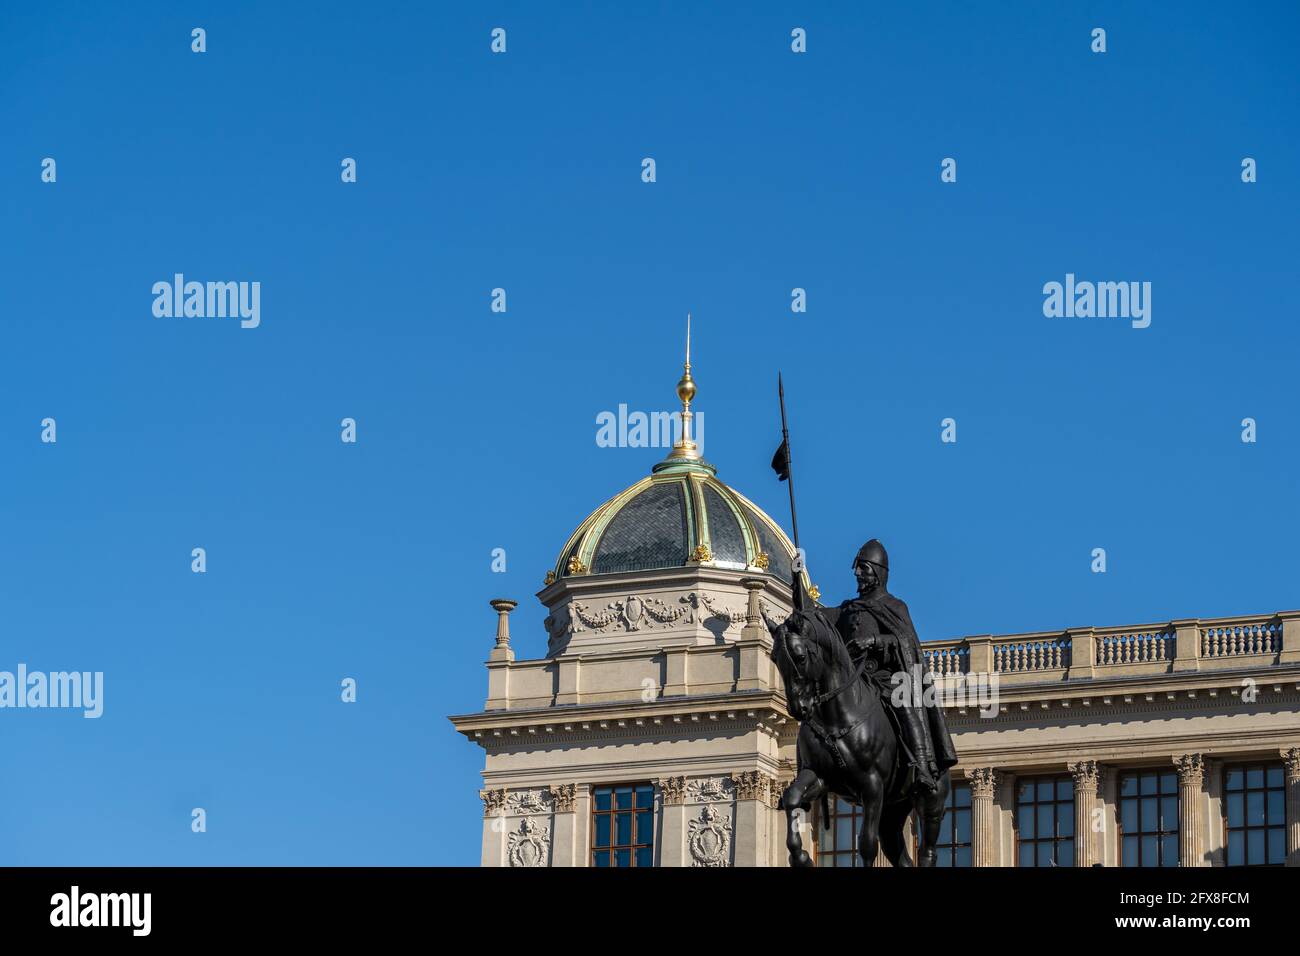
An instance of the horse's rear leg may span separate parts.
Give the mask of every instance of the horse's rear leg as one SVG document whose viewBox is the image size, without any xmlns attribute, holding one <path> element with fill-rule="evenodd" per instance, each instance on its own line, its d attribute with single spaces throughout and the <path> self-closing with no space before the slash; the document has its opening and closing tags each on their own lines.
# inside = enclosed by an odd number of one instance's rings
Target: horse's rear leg
<svg viewBox="0 0 1300 956">
<path fill-rule="evenodd" d="M 938 842 L 950 788 L 950 775 L 946 770 L 937 778 L 938 788 L 937 792 L 917 798 L 915 803 L 918 820 L 918 862 L 920 867 L 935 867 L 937 862 L 936 846 Z"/>
<path fill-rule="evenodd" d="M 814 771 L 805 768 L 799 771 L 795 778 L 783 793 L 781 805 L 787 816 L 787 845 L 790 855 L 790 867 L 810 867 L 814 864 L 809 854 L 804 850 L 800 831 L 802 823 L 809 819 L 809 812 L 813 804 L 821 795 L 824 789 L 824 784 Z"/>
<path fill-rule="evenodd" d="M 860 799 L 863 811 L 861 829 L 859 834 L 858 847 L 864 868 L 874 866 L 880 844 L 880 831 L 884 800 L 884 785 L 877 771 L 871 770 L 864 775 Z"/>
<path fill-rule="evenodd" d="M 908 803 L 904 802 L 890 805 L 883 810 L 880 827 L 880 837 L 881 849 L 893 867 L 912 867 L 913 863 L 906 846 L 905 835 L 905 825 L 913 807 Z"/>
</svg>

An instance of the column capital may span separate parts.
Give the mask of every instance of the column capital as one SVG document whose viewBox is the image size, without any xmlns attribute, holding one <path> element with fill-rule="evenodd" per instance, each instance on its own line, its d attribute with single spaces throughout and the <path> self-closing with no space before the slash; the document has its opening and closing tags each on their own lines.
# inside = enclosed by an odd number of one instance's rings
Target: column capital
<svg viewBox="0 0 1300 956">
<path fill-rule="evenodd" d="M 553 800 L 554 812 L 559 813 L 569 813 L 574 811 L 574 805 L 576 800 L 577 790 L 576 784 L 570 783 L 556 786 L 549 786 L 548 791 Z"/>
<path fill-rule="evenodd" d="M 686 781 L 684 776 L 673 776 L 657 779 L 657 785 L 661 793 L 662 803 L 667 806 L 684 804 L 686 795 Z"/>
<path fill-rule="evenodd" d="M 1300 747 L 1282 749 L 1281 754 L 1285 766 L 1287 778 L 1290 782 L 1300 780 Z"/>
<path fill-rule="evenodd" d="M 771 778 L 759 771 L 746 771 L 731 774 L 731 778 L 736 790 L 736 799 L 741 800 L 767 800 L 772 782 Z"/>
<path fill-rule="evenodd" d="M 969 782 L 973 796 L 992 796 L 996 787 L 998 775 L 998 771 L 992 767 L 971 767 L 965 769 L 966 778 Z"/>
<path fill-rule="evenodd" d="M 500 815 L 505 809 L 507 794 L 506 789 L 483 789 L 479 791 L 484 806 L 484 818 Z"/>
<path fill-rule="evenodd" d="M 1178 770 L 1181 782 L 1185 784 L 1192 784 L 1198 787 L 1203 786 L 1205 778 L 1206 762 L 1202 754 L 1198 753 L 1183 754 L 1173 759 Z"/>
<path fill-rule="evenodd" d="M 1096 793 L 1101 777 L 1101 769 L 1096 761 L 1090 759 L 1068 763 L 1068 769 L 1073 777 L 1076 791 L 1091 792 Z"/>
</svg>

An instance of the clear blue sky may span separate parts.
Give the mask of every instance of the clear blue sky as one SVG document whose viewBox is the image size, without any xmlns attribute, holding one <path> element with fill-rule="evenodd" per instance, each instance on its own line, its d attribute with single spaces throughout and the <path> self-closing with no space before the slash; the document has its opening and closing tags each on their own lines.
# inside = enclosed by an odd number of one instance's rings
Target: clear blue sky
<svg viewBox="0 0 1300 956">
<path fill-rule="evenodd" d="M 646 473 L 661 450 L 597 448 L 595 415 L 614 408 L 671 409 L 685 312 L 691 310 L 707 454 L 727 481 L 785 521 L 784 491 L 767 467 L 780 433 L 773 385 L 780 367 L 788 388 L 803 539 L 825 600 L 849 595 L 851 554 L 871 535 L 891 547 L 894 591 L 909 602 L 923 638 L 1270 611 L 1298 606 L 1296 262 L 1300 191 L 1295 4 L 1004 4 L 503 4 L 254 4 L 6 5 L 0 13 L 0 209 L 5 233 L 0 404 L 0 669 L 105 671 L 105 713 L 0 710 L 0 864 L 476 864 L 480 841 L 482 752 L 454 733 L 445 716 L 482 707 L 496 596 L 519 599 L 513 630 L 521 656 L 544 654 L 543 609 L 533 596 L 569 531 L 597 504 Z M 1042 285 L 1065 277 L 1152 282 L 1153 324 L 1043 317 Z M 192 279 L 260 281 L 262 322 L 152 317 L 152 284 L 180 272 Z M 508 53 L 488 52 L 492 27 L 508 29 Z M 808 54 L 789 51 L 792 27 L 808 29 Z M 958 183 L 939 183 L 942 158 L 958 159 Z M 190 808 L 207 809 L 208 833 L 190 833 Z M 356 157 L 359 182 L 340 183 L 341 158 Z M 190 573 L 191 548 L 207 548 L 208 573 Z M 358 420 L 358 444 L 339 441 L 342 417 Z M 958 443 L 941 445 L 939 421 L 957 419 Z M 507 288 L 508 313 L 489 311 L 491 288 Z M 1107 549 L 1108 573 L 1089 573 L 1092 548 Z M 339 681 L 358 680 L 358 703 L 340 703 Z M 808 289 L 807 314 L 789 311 L 793 287 Z M 194 26 L 207 29 L 207 54 L 189 52 Z M 1104 56 L 1089 51 L 1094 26 L 1109 31 Z M 1240 182 L 1245 156 L 1258 159 L 1259 182 Z M 39 441 L 44 417 L 57 419 L 57 445 Z M 1239 440 L 1245 416 L 1258 420 L 1258 443 Z M 45 156 L 57 159 L 57 183 L 39 181 Z M 640 182 L 645 156 L 657 159 L 657 183 Z M 490 571 L 495 547 L 507 549 L 508 572 Z"/>
</svg>

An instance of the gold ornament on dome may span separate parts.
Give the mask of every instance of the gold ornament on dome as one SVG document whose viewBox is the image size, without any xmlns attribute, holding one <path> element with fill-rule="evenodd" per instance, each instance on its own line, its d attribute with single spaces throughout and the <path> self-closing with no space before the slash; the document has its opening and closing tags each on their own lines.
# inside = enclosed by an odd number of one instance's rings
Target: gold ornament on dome
<svg viewBox="0 0 1300 956">
<path fill-rule="evenodd" d="M 545 585 L 549 585 L 554 583 L 556 579 L 555 571 L 551 570 L 546 573 L 544 583 Z"/>
<path fill-rule="evenodd" d="M 707 544 L 700 544 L 695 549 L 692 555 L 692 561 L 699 562 L 706 562 L 712 560 L 711 550 Z"/>
<path fill-rule="evenodd" d="M 586 566 L 576 554 L 568 561 L 568 574 L 583 574 L 588 570 Z"/>
<path fill-rule="evenodd" d="M 754 566 L 765 571 L 769 566 L 769 558 L 768 554 L 764 552 L 760 552 L 754 559 Z"/>
</svg>

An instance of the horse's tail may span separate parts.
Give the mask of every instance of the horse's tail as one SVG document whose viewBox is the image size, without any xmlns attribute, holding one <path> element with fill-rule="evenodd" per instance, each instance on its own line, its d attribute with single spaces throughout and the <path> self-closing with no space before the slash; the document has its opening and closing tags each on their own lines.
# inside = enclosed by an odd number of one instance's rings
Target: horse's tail
<svg viewBox="0 0 1300 956">
<path fill-rule="evenodd" d="M 830 830 L 831 826 L 831 820 L 828 792 L 824 788 L 821 798 L 821 813 L 824 830 Z"/>
</svg>

